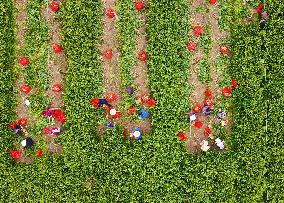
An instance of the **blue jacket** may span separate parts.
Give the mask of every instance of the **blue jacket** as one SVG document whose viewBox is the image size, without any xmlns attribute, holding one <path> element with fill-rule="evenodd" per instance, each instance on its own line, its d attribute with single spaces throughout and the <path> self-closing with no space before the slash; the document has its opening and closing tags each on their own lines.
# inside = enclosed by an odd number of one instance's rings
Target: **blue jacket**
<svg viewBox="0 0 284 203">
<path fill-rule="evenodd" d="M 142 108 L 139 112 L 139 115 L 142 120 L 143 120 L 147 119 L 150 115 L 150 114 L 147 110 L 143 109 Z"/>
<path fill-rule="evenodd" d="M 104 104 L 108 106 L 110 106 L 110 105 L 107 100 L 108 99 L 102 98 L 104 99 L 99 99 L 99 103 L 98 104 L 100 107 Z"/>
<path fill-rule="evenodd" d="M 110 122 L 111 121 L 106 120 L 105 124 L 107 128 L 112 129 L 116 128 L 115 127 L 115 125 Z"/>
</svg>

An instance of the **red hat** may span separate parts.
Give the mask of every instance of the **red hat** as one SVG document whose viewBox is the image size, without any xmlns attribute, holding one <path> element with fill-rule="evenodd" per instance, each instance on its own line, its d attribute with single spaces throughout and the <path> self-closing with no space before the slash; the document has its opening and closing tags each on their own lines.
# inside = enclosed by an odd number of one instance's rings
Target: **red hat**
<svg viewBox="0 0 284 203">
<path fill-rule="evenodd" d="M 130 107 L 129 109 L 128 107 L 128 112 L 130 115 L 134 115 L 136 111 L 136 108 L 134 107 Z"/>
<path fill-rule="evenodd" d="M 56 117 L 60 116 L 63 112 L 59 109 L 55 109 L 53 112 L 54 117 Z"/>
<path fill-rule="evenodd" d="M 111 18 L 115 17 L 115 13 L 114 9 L 110 8 L 106 9 L 106 10 L 105 14 L 110 18 Z"/>
<path fill-rule="evenodd" d="M 106 100 L 109 102 L 115 101 L 117 99 L 117 95 L 115 93 L 111 93 L 106 96 Z"/>
<path fill-rule="evenodd" d="M 67 119 L 65 114 L 59 109 L 55 109 L 53 114 L 56 119 L 60 122 L 62 123 L 66 121 L 66 119 Z"/>
<path fill-rule="evenodd" d="M 217 0 L 209 0 L 209 2 L 212 6 L 213 5 L 215 4 Z"/>
<path fill-rule="evenodd" d="M 204 134 L 204 135 L 208 137 L 209 136 L 211 136 L 209 135 L 213 132 L 212 131 L 208 126 L 206 129 L 205 127 Z"/>
<path fill-rule="evenodd" d="M 147 57 L 147 55 L 145 51 L 142 51 L 138 53 L 138 59 L 141 61 L 146 61 Z"/>
<path fill-rule="evenodd" d="M 202 109 L 202 105 L 198 103 L 193 107 L 193 111 L 196 113 L 199 113 Z"/>
<path fill-rule="evenodd" d="M 196 36 L 198 36 L 202 34 L 203 32 L 202 26 L 200 25 L 196 25 L 193 29 L 195 37 Z"/>
<path fill-rule="evenodd" d="M 211 91 L 208 89 L 206 89 L 205 92 L 205 96 L 207 97 L 211 97 L 212 95 Z"/>
<path fill-rule="evenodd" d="M 62 123 L 64 123 L 65 122 L 67 118 L 65 114 L 63 112 L 61 115 L 57 117 L 57 120 Z"/>
<path fill-rule="evenodd" d="M 204 124 L 200 121 L 195 121 L 194 126 L 197 128 L 201 128 L 203 125 Z"/>
<path fill-rule="evenodd" d="M 149 101 L 150 97 L 146 94 L 145 94 L 141 96 L 141 99 L 143 103 L 147 103 Z"/>
<path fill-rule="evenodd" d="M 54 84 L 51 88 L 52 91 L 55 92 L 60 92 L 62 90 L 62 86 L 59 84 Z"/>
<path fill-rule="evenodd" d="M 97 98 L 95 98 L 91 100 L 92 105 L 97 108 L 99 107 L 99 99 Z"/>
<path fill-rule="evenodd" d="M 186 134 L 183 132 L 179 132 L 177 135 L 178 138 L 182 141 L 186 140 Z"/>
<path fill-rule="evenodd" d="M 204 104 L 205 106 L 209 106 L 212 107 L 213 106 L 213 102 L 211 98 L 207 98 L 205 99 L 204 100 Z"/>
<path fill-rule="evenodd" d="M 264 7 L 264 4 L 261 4 L 257 7 L 257 11 L 259 15 L 260 15 Z"/>
<path fill-rule="evenodd" d="M 121 117 L 121 113 L 120 112 L 116 112 L 116 113 L 113 117 L 113 118 L 117 119 Z"/>
<path fill-rule="evenodd" d="M 22 57 L 19 59 L 19 63 L 23 66 L 24 66 L 28 65 L 29 61 L 28 57 Z"/>
<path fill-rule="evenodd" d="M 150 98 L 147 102 L 149 105 L 150 106 L 152 107 L 155 106 L 156 102 L 155 100 L 151 98 L 151 100 Z"/>
<path fill-rule="evenodd" d="M 12 157 L 12 158 L 17 159 L 19 159 L 21 157 L 22 153 L 20 150 L 12 150 L 11 149 L 10 154 Z"/>
<path fill-rule="evenodd" d="M 111 49 L 106 49 L 108 50 L 105 50 L 104 54 L 105 58 L 110 59 L 112 58 L 113 54 Z"/>
<path fill-rule="evenodd" d="M 25 93 L 29 93 L 31 91 L 31 87 L 29 85 L 25 84 L 24 84 L 20 86 L 20 90 Z"/>
<path fill-rule="evenodd" d="M 134 6 L 136 10 L 140 11 L 141 10 L 145 7 L 143 3 L 144 2 L 138 1 L 136 1 Z"/>
<path fill-rule="evenodd" d="M 197 45 L 196 44 L 196 43 L 192 41 L 187 44 L 187 49 L 190 51 L 194 51 L 195 50 Z"/>
<path fill-rule="evenodd" d="M 42 157 L 43 155 L 43 150 L 42 149 L 38 149 L 36 156 L 38 157 Z"/>
<path fill-rule="evenodd" d="M 231 79 L 231 83 L 232 87 L 234 87 L 236 90 L 238 87 L 237 81 L 233 79 L 232 81 Z"/>
<path fill-rule="evenodd" d="M 27 123 L 27 119 L 23 117 L 24 118 L 20 118 L 17 123 L 22 126 L 25 126 Z"/>
<path fill-rule="evenodd" d="M 226 44 L 222 44 L 220 47 L 220 51 L 223 55 L 224 53 L 224 55 L 229 53 L 229 48 Z"/>
<path fill-rule="evenodd" d="M 53 44 L 52 46 L 54 53 L 58 53 L 62 52 L 63 49 L 61 45 L 59 44 Z"/>
<path fill-rule="evenodd" d="M 43 133 L 48 135 L 52 133 L 51 129 L 49 128 L 43 128 Z"/>
<path fill-rule="evenodd" d="M 8 125 L 9 130 L 10 129 L 13 129 L 17 124 L 17 122 L 14 122 Z"/>
<path fill-rule="evenodd" d="M 54 12 L 56 12 L 60 9 L 59 4 L 60 3 L 55 2 L 54 0 L 50 5 L 50 9 Z"/>
<path fill-rule="evenodd" d="M 231 95 L 232 89 L 231 87 L 225 87 L 222 91 L 222 95 L 225 97 L 229 97 Z"/>
</svg>

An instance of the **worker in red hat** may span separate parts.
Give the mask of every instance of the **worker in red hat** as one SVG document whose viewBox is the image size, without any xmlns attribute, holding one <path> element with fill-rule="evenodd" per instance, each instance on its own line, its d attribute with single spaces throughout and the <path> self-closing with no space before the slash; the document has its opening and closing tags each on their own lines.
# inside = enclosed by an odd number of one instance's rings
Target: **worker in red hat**
<svg viewBox="0 0 284 203">
<path fill-rule="evenodd" d="M 260 4 L 257 9 L 258 14 L 260 15 L 261 19 L 259 23 L 260 28 L 263 29 L 268 19 L 268 15 L 264 8 L 264 5 L 262 4 Z"/>
</svg>

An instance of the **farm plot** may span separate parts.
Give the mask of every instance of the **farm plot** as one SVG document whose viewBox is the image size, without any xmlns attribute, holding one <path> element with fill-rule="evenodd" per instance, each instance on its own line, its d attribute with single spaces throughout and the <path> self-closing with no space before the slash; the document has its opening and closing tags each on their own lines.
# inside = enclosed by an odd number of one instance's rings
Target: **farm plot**
<svg viewBox="0 0 284 203">
<path fill-rule="evenodd" d="M 56 139 L 62 131 L 62 124 L 67 118 L 61 110 L 63 106 L 60 94 L 62 87 L 59 83 L 63 84 L 63 78 L 61 76 L 58 63 L 59 60 L 62 68 L 66 69 L 66 65 L 64 62 L 64 56 L 55 58 L 54 55 L 60 55 L 62 48 L 58 43 L 58 35 L 60 31 L 58 22 L 56 22 L 54 13 L 59 10 L 59 3 L 51 1 L 50 2 L 38 1 L 31 2 L 25 1 L 15 1 L 15 6 L 17 9 L 17 14 L 16 23 L 17 27 L 16 42 L 18 49 L 16 54 L 17 62 L 16 69 L 20 69 L 18 77 L 15 86 L 16 91 L 19 92 L 19 99 L 16 111 L 18 117 L 18 121 L 13 123 L 8 126 L 14 133 L 17 141 L 20 141 L 20 147 L 15 146 L 16 149 L 11 151 L 11 155 L 17 162 L 24 163 L 32 163 L 35 157 L 39 158 L 46 154 L 56 154 L 62 152 L 62 147 L 56 143 Z M 50 51 L 52 48 L 52 54 Z"/>
<path fill-rule="evenodd" d="M 271 19 L 263 31 L 259 29 L 257 11 L 258 1 L 226 0 L 217 1 L 213 6 L 207 2 L 192 9 L 193 3 L 186 0 L 172 1 L 169 5 L 168 0 L 142 2 L 146 6 L 138 12 L 135 2 L 128 0 L 117 1 L 69 0 L 61 2 L 59 13 L 51 13 L 50 21 L 46 21 L 47 1 L 28 1 L 27 20 L 36 32 L 34 37 L 28 28 L 25 56 L 29 57 L 29 64 L 22 72 L 18 68 L 18 53 L 15 49 L 15 39 L 13 15 L 13 2 L 9 0 L 0 2 L 0 21 L 4 34 L 0 33 L 0 85 L 1 153 L 0 164 L 2 168 L 0 178 L 1 202 L 35 202 L 39 201 L 54 202 L 68 201 L 79 202 L 256 202 L 279 201 L 283 199 L 282 174 L 283 152 L 281 132 L 282 106 L 277 102 L 282 100 L 282 68 L 278 65 L 282 60 L 282 41 L 278 41 L 282 33 L 283 22 L 281 10 L 283 6 L 280 1 L 264 5 Z M 64 136 L 58 138 L 64 145 L 64 152 L 59 156 L 44 156 L 29 165 L 15 164 L 9 156 L 10 149 L 20 145 L 7 125 L 19 117 L 13 113 L 20 102 L 19 90 L 14 91 L 13 83 L 20 72 L 24 73 L 23 77 L 35 93 L 29 96 L 30 104 L 27 111 L 37 119 L 36 128 L 27 125 L 30 134 L 43 138 L 42 129 L 50 125 L 50 121 L 42 116 L 42 112 L 48 105 L 61 100 L 53 100 L 57 96 L 63 100 L 65 112 L 68 118 L 64 124 Z M 225 139 L 226 153 L 219 153 L 213 150 L 200 154 L 189 154 L 184 145 L 190 140 L 183 142 L 176 136 L 179 131 L 189 129 L 189 123 L 183 114 L 195 105 L 194 92 L 205 83 L 198 102 L 202 103 L 208 88 L 215 103 L 216 95 L 221 97 L 219 105 L 214 104 L 214 109 L 225 108 L 234 104 L 227 115 L 230 119 L 228 134 L 219 128 L 213 128 L 212 133 L 220 133 L 220 138 Z M 148 101 L 145 107 L 151 114 L 151 132 L 140 141 L 123 142 L 123 128 L 128 118 L 134 126 L 139 125 L 140 92 L 158 100 L 155 108 L 150 107 Z M 111 122 L 113 118 L 102 108 L 94 108 L 91 102 L 94 98 L 106 97 L 112 92 L 119 99 L 109 102 L 122 116 L 111 124 L 116 124 L 116 129 L 106 129 L 105 114 Z M 207 13 L 206 26 L 202 26 L 203 34 L 198 37 L 191 36 L 194 24 L 190 25 L 192 12 Z M 53 42 L 63 46 L 67 57 L 66 62 L 68 66 L 64 85 L 48 69 L 58 70 L 64 68 L 64 53 L 55 54 L 52 46 Z M 115 28 L 116 33 L 109 38 L 113 51 L 111 59 L 105 59 L 105 49 L 108 41 L 104 39 L 106 28 L 104 18 Z M 53 36 L 48 36 L 51 26 L 55 26 L 52 16 L 61 15 L 62 33 L 59 41 L 51 41 Z M 211 11 L 217 14 L 219 29 L 231 33 L 231 39 L 219 40 L 213 27 L 217 23 L 216 19 L 208 18 Z M 225 98 L 221 93 L 223 88 L 232 86 L 231 78 L 236 79 L 238 88 L 233 90 L 229 98 Z M 107 89 L 106 76 L 116 75 L 117 90 Z M 52 93 L 54 97 L 49 97 L 49 89 L 55 84 L 62 84 L 63 95 Z M 220 45 L 226 43 L 233 56 L 229 59 L 219 53 Z M 112 2 L 115 17 L 110 19 L 105 14 L 106 4 Z M 50 53 L 50 61 L 60 56 L 63 63 L 52 67 L 47 57 Z M 192 66 L 195 53 L 203 52 L 201 62 Z M 196 50 L 190 53 L 186 44 L 196 39 Z M 48 144 L 44 141 L 40 147 L 48 153 Z M 195 77 L 197 85 L 191 87 L 190 77 Z M 137 107 L 133 117 L 129 111 L 129 107 Z M 117 53 L 118 58 L 116 67 L 111 65 Z M 147 61 L 137 60 L 140 51 L 146 51 L 140 56 Z M 203 128 L 211 121 L 203 120 Z M 32 151 L 30 156 L 36 156 L 36 151 Z M 271 114 L 265 113 L 268 106 Z M 143 38 L 145 30 L 148 38 Z M 38 17 L 29 18 L 30 14 Z M 139 82 L 146 80 L 145 85 Z M 146 28 L 144 19 L 146 15 Z M 216 58 L 212 54 L 218 54 Z"/>
<path fill-rule="evenodd" d="M 190 40 L 187 45 L 187 49 L 191 52 L 191 58 L 189 83 L 192 85 L 192 90 L 190 93 L 190 98 L 192 106 L 192 110 L 186 114 L 190 125 L 189 133 L 179 132 L 178 137 L 183 141 L 188 137 L 186 144 L 189 151 L 193 153 L 198 153 L 211 149 L 219 151 L 225 150 L 225 141 L 227 150 L 230 139 L 228 135 L 230 127 L 230 110 L 231 102 L 229 98 L 233 92 L 232 91 L 238 87 L 236 80 L 230 80 L 230 76 L 226 73 L 226 64 L 220 67 L 220 60 L 228 63 L 228 59 L 231 55 L 228 45 L 224 44 L 229 36 L 227 32 L 221 32 L 218 25 L 218 3 L 214 1 L 207 2 L 201 0 L 191 2 L 191 16 L 192 30 L 189 34 Z"/>
<path fill-rule="evenodd" d="M 97 97 L 92 99 L 92 104 L 95 108 L 104 107 L 106 112 L 106 119 L 100 118 L 97 124 L 99 126 L 98 130 L 99 134 L 103 134 L 106 129 L 115 129 L 117 125 L 122 125 L 124 141 L 138 139 L 142 139 L 142 135 L 150 132 L 151 123 L 149 119 L 151 107 L 155 106 L 155 100 L 150 97 L 150 93 L 147 87 L 147 54 L 145 50 L 147 43 L 145 28 L 146 24 L 146 17 L 144 13 L 146 8 L 146 3 L 141 1 L 134 3 L 129 2 L 103 1 L 103 8 L 105 12 L 102 21 L 103 28 L 102 41 L 100 48 L 102 55 L 102 65 L 104 81 L 103 83 L 105 87 L 104 95 L 101 99 Z"/>
</svg>

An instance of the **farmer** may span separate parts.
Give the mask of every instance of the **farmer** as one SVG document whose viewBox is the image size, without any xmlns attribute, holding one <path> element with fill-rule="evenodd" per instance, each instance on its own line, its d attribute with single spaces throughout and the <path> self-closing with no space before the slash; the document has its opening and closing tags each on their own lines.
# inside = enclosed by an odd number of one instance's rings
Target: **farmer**
<svg viewBox="0 0 284 203">
<path fill-rule="evenodd" d="M 62 130 L 58 127 L 54 127 L 52 128 L 51 129 L 51 134 L 56 137 L 59 136 L 59 135 L 61 131 Z"/>
<path fill-rule="evenodd" d="M 26 148 L 30 148 L 34 145 L 34 141 L 31 137 L 27 137 L 22 141 L 21 142 L 22 147 Z"/>
<path fill-rule="evenodd" d="M 128 137 L 129 133 L 128 129 L 124 127 L 123 131 L 122 135 L 123 133 L 124 142 L 127 137 Z"/>
<path fill-rule="evenodd" d="M 263 29 L 268 19 L 268 15 L 266 11 L 264 9 L 264 5 L 262 4 L 260 4 L 257 9 L 258 14 L 261 16 L 261 19 L 259 23 L 260 28 Z"/>
<path fill-rule="evenodd" d="M 108 108 L 112 107 L 112 104 L 111 106 L 106 98 L 102 98 L 100 99 L 94 98 L 93 100 L 92 98 L 92 102 L 91 100 L 93 106 L 97 107 L 95 108 L 102 107 L 110 107 Z"/>
<path fill-rule="evenodd" d="M 105 121 L 105 126 L 110 129 L 114 129 L 115 127 L 115 125 L 113 124 L 108 120 Z"/>
<path fill-rule="evenodd" d="M 108 99 L 103 98 L 101 99 L 99 99 L 98 105 L 100 106 L 98 107 L 103 107 L 108 106 L 106 107 L 111 107 L 113 106 L 109 104 L 107 100 Z"/>
<path fill-rule="evenodd" d="M 147 119 L 150 115 L 150 114 L 147 110 L 143 109 L 142 108 L 139 112 L 139 117 L 142 121 L 143 120 Z"/>
<path fill-rule="evenodd" d="M 187 117 L 188 121 L 195 121 L 197 118 L 195 113 L 193 112 L 189 112 L 191 113 L 185 113 L 186 117 Z"/>
<path fill-rule="evenodd" d="M 210 106 L 205 106 L 202 108 L 202 112 L 205 116 L 209 116 L 210 115 L 212 110 Z"/>
<path fill-rule="evenodd" d="M 219 120 L 222 120 L 226 118 L 226 112 L 225 112 L 220 109 L 219 109 L 217 113 L 217 116 Z"/>
<path fill-rule="evenodd" d="M 267 11 L 263 11 L 261 14 L 261 19 L 259 24 L 261 29 L 263 29 L 268 19 L 268 16 L 266 12 Z"/>
<path fill-rule="evenodd" d="M 206 152 L 206 150 L 207 152 L 210 148 L 209 144 L 207 140 L 202 140 L 201 144 L 200 142 L 201 148 L 201 150 Z"/>
<path fill-rule="evenodd" d="M 220 149 L 224 149 L 224 140 L 223 142 L 220 138 L 216 138 L 218 139 L 215 139 L 215 143 Z"/>
<path fill-rule="evenodd" d="M 21 141 L 21 143 L 22 147 L 26 148 L 30 148 L 34 145 L 35 141 L 29 136 L 27 131 L 23 128 L 22 129 L 25 136 L 25 139 Z"/>
<path fill-rule="evenodd" d="M 142 132 L 140 128 L 136 127 L 132 130 L 132 132 L 130 136 L 131 137 L 135 138 L 133 139 L 141 140 L 142 138 Z"/>
<path fill-rule="evenodd" d="M 22 135 L 23 131 L 22 126 L 18 124 L 17 123 L 13 129 L 13 133 L 17 136 Z"/>
</svg>

